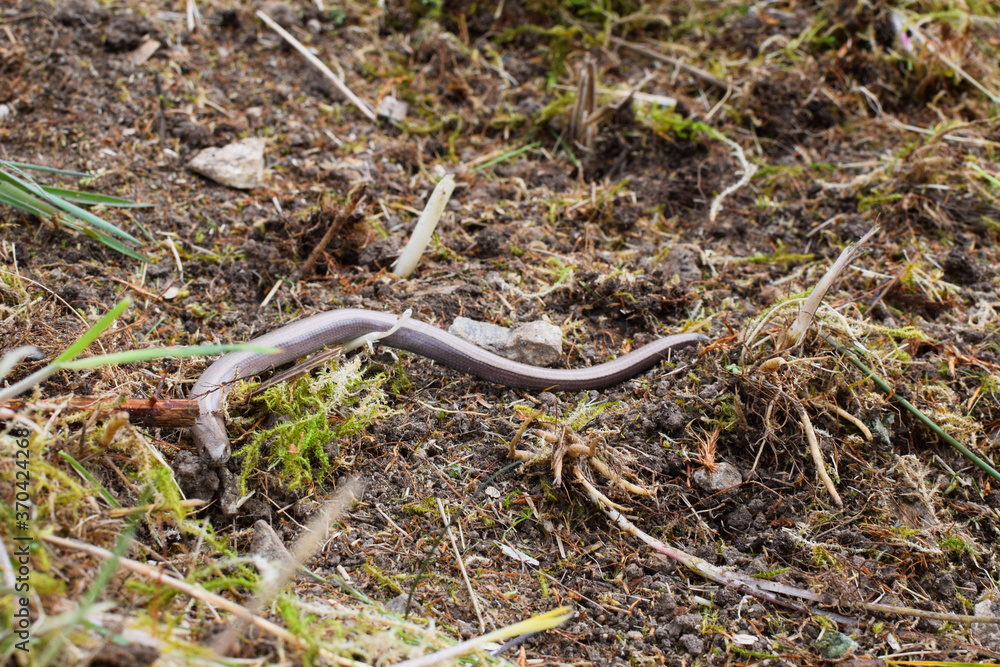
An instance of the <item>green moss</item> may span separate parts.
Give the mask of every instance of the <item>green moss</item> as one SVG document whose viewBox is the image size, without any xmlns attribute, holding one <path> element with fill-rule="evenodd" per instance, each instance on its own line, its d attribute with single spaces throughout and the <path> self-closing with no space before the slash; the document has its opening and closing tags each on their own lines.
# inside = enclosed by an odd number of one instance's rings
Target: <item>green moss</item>
<svg viewBox="0 0 1000 667">
<path fill-rule="evenodd" d="M 370 559 L 367 559 L 363 567 L 364 571 L 378 583 L 382 588 L 387 588 L 395 594 L 399 595 L 406 592 L 400 585 L 387 575 L 383 571 L 372 564 Z"/>
<path fill-rule="evenodd" d="M 564 115 L 569 112 L 575 101 L 576 96 L 575 91 L 565 91 L 554 96 L 552 100 L 541 109 L 535 116 L 533 120 L 538 125 L 543 125 L 554 118 Z"/>
<path fill-rule="evenodd" d="M 434 498 L 428 498 L 418 503 L 411 503 L 403 506 L 402 510 L 410 514 L 423 515 L 436 515 L 438 511 Z"/>
<path fill-rule="evenodd" d="M 752 573 L 751 577 L 759 579 L 769 579 L 776 576 L 791 570 L 791 568 L 787 567 L 782 567 L 784 568 L 779 568 L 765 572 L 753 574 Z"/>
<path fill-rule="evenodd" d="M 871 195 L 858 195 L 858 212 L 863 213 L 878 208 L 885 211 L 886 205 L 898 201 L 904 196 L 899 193 L 882 194 L 879 189 L 874 189 Z"/>
<path fill-rule="evenodd" d="M 956 555 L 961 555 L 966 554 L 970 556 L 978 556 L 978 551 L 974 545 L 968 543 L 957 536 L 953 535 L 940 541 L 937 545 L 942 549 Z"/>
<path fill-rule="evenodd" d="M 315 376 L 303 376 L 289 386 L 283 383 L 269 388 L 253 400 L 264 405 L 268 414 L 284 416 L 276 426 L 257 432 L 249 443 L 233 455 L 243 459 L 240 476 L 240 492 L 246 494 L 248 478 L 263 461 L 269 469 L 277 469 L 279 481 L 291 489 L 320 480 L 333 466 L 327 450 L 339 440 L 358 433 L 378 418 L 390 414 L 382 387 L 386 379 L 384 373 L 362 378 L 359 359 L 355 358 L 338 367 L 329 364 Z M 246 391 L 245 387 L 236 391 Z"/>
<path fill-rule="evenodd" d="M 794 253 L 788 252 L 783 242 L 777 238 L 776 243 L 777 249 L 770 255 L 757 254 L 738 260 L 756 264 L 781 264 L 786 270 L 789 264 L 794 262 L 811 261 L 815 256 L 811 253 Z"/>
</svg>

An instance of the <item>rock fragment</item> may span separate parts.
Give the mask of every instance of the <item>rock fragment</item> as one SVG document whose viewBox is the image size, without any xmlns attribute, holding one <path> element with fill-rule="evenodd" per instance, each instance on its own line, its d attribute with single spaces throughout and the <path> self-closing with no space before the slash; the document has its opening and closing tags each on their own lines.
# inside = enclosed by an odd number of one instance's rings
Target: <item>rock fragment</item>
<svg viewBox="0 0 1000 667">
<path fill-rule="evenodd" d="M 509 359 L 536 366 L 548 366 L 562 357 L 562 342 L 561 331 L 558 326 L 542 321 L 536 321 L 520 324 L 510 329 L 486 322 L 482 322 L 458 316 L 449 329 L 449 332 L 474 344 L 494 352 Z"/>
<path fill-rule="evenodd" d="M 992 651 L 1000 651 L 1000 623 L 972 623 L 970 634 L 984 647 Z M 1000 617 L 1000 598 L 994 599 L 985 599 L 975 603 L 973 614 L 977 616 L 987 616 Z"/>
<path fill-rule="evenodd" d="M 378 105 L 378 115 L 389 119 L 396 122 L 400 122 L 405 120 L 408 112 L 408 104 L 390 95 L 383 98 Z"/>
<path fill-rule="evenodd" d="M 742 483 L 742 477 L 740 471 L 734 466 L 726 462 L 715 464 L 714 470 L 710 471 L 705 468 L 699 468 L 692 473 L 692 481 L 702 490 L 712 494 L 721 492 L 736 486 Z"/>
<path fill-rule="evenodd" d="M 264 139 L 248 138 L 220 148 L 205 148 L 187 163 L 188 168 L 218 183 L 237 189 L 253 189 L 260 184 L 264 176 Z"/>
</svg>

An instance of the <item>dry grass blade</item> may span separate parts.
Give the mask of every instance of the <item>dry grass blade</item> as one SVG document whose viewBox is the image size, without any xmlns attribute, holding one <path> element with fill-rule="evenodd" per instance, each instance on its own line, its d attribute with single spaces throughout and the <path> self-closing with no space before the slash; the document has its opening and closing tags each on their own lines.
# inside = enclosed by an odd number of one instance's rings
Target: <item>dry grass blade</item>
<svg viewBox="0 0 1000 667">
<path fill-rule="evenodd" d="M 833 500 L 837 507 L 843 509 L 844 504 L 832 480 L 826 470 L 816 433 L 806 410 L 798 401 L 792 401 L 798 413 L 803 430 L 806 435 L 811 455 L 817 470 L 817 474 Z"/>
<path fill-rule="evenodd" d="M 364 115 L 373 122 L 377 122 L 377 117 L 370 105 L 355 94 L 321 61 L 307 49 L 295 38 L 270 17 L 259 9 L 256 13 L 257 17 L 295 48 L 306 60 L 318 70 Z"/>
<path fill-rule="evenodd" d="M 453 550 L 455 558 L 473 605 L 480 627 L 480 632 L 485 632 L 485 622 L 483 618 L 481 606 L 479 600 L 471 583 L 460 551 L 449 521 L 443 503 L 439 497 L 436 500 L 439 511 Z"/>
<path fill-rule="evenodd" d="M 412 274 L 431 239 L 435 229 L 455 188 L 454 177 L 448 174 L 439 181 L 432 192 L 420 216 L 409 241 L 401 254 L 392 267 L 392 274 L 400 278 L 407 278 Z"/>
<path fill-rule="evenodd" d="M 796 318 L 780 337 L 776 346 L 776 351 L 784 351 L 800 343 L 809 327 L 815 319 L 816 312 L 827 292 L 836 280 L 846 269 L 856 257 L 862 247 L 873 235 L 879 231 L 879 227 L 875 226 L 862 236 L 858 241 L 847 246 L 841 253 L 836 261 L 814 287 L 806 301 L 802 303 Z"/>
</svg>

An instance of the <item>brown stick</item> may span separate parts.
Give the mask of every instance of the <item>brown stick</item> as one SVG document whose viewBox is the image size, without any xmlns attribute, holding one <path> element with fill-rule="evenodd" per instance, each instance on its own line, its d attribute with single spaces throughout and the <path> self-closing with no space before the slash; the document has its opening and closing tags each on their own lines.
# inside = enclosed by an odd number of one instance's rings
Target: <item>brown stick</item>
<svg viewBox="0 0 1000 667">
<path fill-rule="evenodd" d="M 122 403 L 115 404 L 99 398 L 87 397 L 76 397 L 57 402 L 60 405 L 65 405 L 75 410 L 104 409 L 110 412 L 123 411 L 128 412 L 130 424 L 150 427 L 188 427 L 193 425 L 199 413 L 197 401 L 185 399 L 129 399 Z M 10 406 L 15 409 L 23 405 L 24 401 L 11 401 Z"/>
<path fill-rule="evenodd" d="M 293 283 L 299 279 L 309 277 L 314 266 L 334 235 L 339 231 L 350 217 L 366 193 L 366 186 L 362 185 L 355 193 L 346 207 L 341 210 L 331 222 L 323 237 L 313 250 L 299 271 L 292 275 Z"/>
</svg>

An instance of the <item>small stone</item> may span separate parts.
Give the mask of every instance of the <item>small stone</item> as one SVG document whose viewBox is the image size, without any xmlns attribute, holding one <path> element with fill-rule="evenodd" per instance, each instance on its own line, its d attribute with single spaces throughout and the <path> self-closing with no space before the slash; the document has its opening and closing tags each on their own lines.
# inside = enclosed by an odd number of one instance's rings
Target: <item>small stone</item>
<svg viewBox="0 0 1000 667">
<path fill-rule="evenodd" d="M 138 67 L 146 62 L 161 46 L 160 42 L 154 39 L 147 39 L 129 55 L 129 64 L 133 67 Z"/>
<path fill-rule="evenodd" d="M 704 652 L 704 641 L 698 636 L 691 634 L 687 634 L 680 637 L 679 641 L 687 653 L 696 657 L 702 655 Z"/>
<path fill-rule="evenodd" d="M 407 593 L 401 593 L 385 604 L 385 607 L 388 612 L 399 615 L 403 615 L 405 611 L 408 598 L 409 597 Z"/>
<path fill-rule="evenodd" d="M 406 119 L 408 111 L 408 104 L 399 100 L 390 95 L 383 98 L 378 105 L 378 115 L 389 119 L 396 122 L 400 122 Z"/>
<path fill-rule="evenodd" d="M 8 120 L 13 117 L 14 113 L 13 109 L 10 105 L 6 104 L 0 104 L 0 124 L 4 123 Z"/>
<path fill-rule="evenodd" d="M 505 327 L 464 317 L 456 317 L 449 328 L 448 332 L 480 347 L 497 352 L 505 345 L 510 335 L 510 330 Z"/>
<path fill-rule="evenodd" d="M 642 641 L 643 637 L 642 633 L 638 631 L 633 630 L 626 633 L 625 638 L 630 641 Z"/>
<path fill-rule="evenodd" d="M 293 557 L 275 531 L 272 526 L 262 520 L 258 520 L 253 525 L 254 533 L 250 545 L 250 553 L 259 556 L 275 564 L 288 565 L 294 562 Z"/>
<path fill-rule="evenodd" d="M 972 623 L 970 633 L 983 647 L 993 651 L 1000 651 L 1000 623 Z M 974 605 L 974 616 L 1000 617 L 1000 598 L 994 599 L 984 599 Z"/>
<path fill-rule="evenodd" d="M 493 324 L 457 316 L 449 329 L 450 333 L 476 345 L 510 359 L 531 365 L 542 366 L 550 365 L 562 357 L 562 336 L 559 327 L 543 321 L 537 321 L 520 324 L 510 329 Z"/>
<path fill-rule="evenodd" d="M 507 346 L 507 351 L 502 353 L 509 358 L 532 365 L 547 366 L 559 360 L 562 356 L 562 333 L 559 327 L 550 323 L 542 321 L 534 321 L 515 326 L 511 331 Z"/>
<path fill-rule="evenodd" d="M 257 138 L 248 138 L 220 148 L 205 148 L 189 161 L 188 168 L 218 183 L 237 189 L 252 189 L 260 184 L 264 176 L 264 140 Z"/>
<path fill-rule="evenodd" d="M 858 645 L 849 637 L 839 632 L 827 632 L 815 643 L 815 647 L 820 656 L 828 660 L 836 660 L 840 658 Z"/>
<path fill-rule="evenodd" d="M 697 256 L 693 250 L 687 247 L 682 246 L 671 249 L 665 261 L 665 271 L 669 282 L 673 280 L 673 276 L 678 276 L 680 283 L 685 284 L 702 280 L 702 274 L 697 262 Z"/>
<path fill-rule="evenodd" d="M 729 489 L 742 483 L 742 477 L 740 471 L 734 466 L 726 462 L 715 464 L 715 469 L 711 472 L 705 468 L 699 468 L 692 473 L 692 479 L 696 486 L 708 493 L 718 493 Z"/>
</svg>

